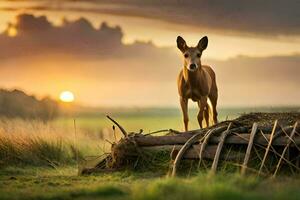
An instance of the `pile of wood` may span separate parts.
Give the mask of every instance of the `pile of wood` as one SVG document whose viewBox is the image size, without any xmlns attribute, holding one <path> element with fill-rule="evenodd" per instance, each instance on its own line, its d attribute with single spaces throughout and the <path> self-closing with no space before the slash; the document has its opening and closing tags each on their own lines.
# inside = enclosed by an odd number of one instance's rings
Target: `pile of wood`
<svg viewBox="0 0 300 200">
<path fill-rule="evenodd" d="M 115 125 L 119 127 L 124 137 L 119 141 L 112 144 L 111 153 L 91 168 L 84 168 L 79 172 L 82 174 L 89 174 L 93 172 L 113 171 L 122 169 L 126 166 L 130 166 L 134 167 L 138 162 L 147 162 L 154 152 L 167 152 L 170 162 L 171 175 L 175 177 L 182 160 L 197 160 L 198 166 L 204 165 L 208 159 L 210 162 L 209 169 L 211 173 L 216 173 L 222 162 L 229 162 L 238 167 L 242 174 L 249 172 L 255 172 L 262 175 L 269 175 L 276 176 L 279 171 L 283 168 L 287 168 L 287 173 L 300 173 L 300 126 L 297 121 L 300 120 L 300 113 L 251 113 L 240 117 L 234 120 L 222 122 L 208 128 L 184 132 L 179 132 L 171 129 L 158 131 L 146 134 L 140 133 L 129 133 L 119 124 L 115 120 L 108 116 L 108 117 Z M 147 165 L 152 165 L 150 161 Z M 250 163 L 254 161 L 255 165 Z"/>
</svg>

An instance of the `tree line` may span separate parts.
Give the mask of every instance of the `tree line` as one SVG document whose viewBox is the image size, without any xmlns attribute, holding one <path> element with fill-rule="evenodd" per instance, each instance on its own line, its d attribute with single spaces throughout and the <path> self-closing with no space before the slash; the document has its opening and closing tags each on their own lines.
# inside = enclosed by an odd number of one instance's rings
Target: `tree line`
<svg viewBox="0 0 300 200">
<path fill-rule="evenodd" d="M 59 115 L 59 106 L 58 102 L 54 100 L 49 97 L 45 97 L 39 100 L 34 96 L 28 95 L 22 91 L 16 89 L 11 91 L 3 89 L 0 89 L 0 116 L 10 118 L 36 119 L 40 119 L 44 121 L 51 120 Z"/>
</svg>

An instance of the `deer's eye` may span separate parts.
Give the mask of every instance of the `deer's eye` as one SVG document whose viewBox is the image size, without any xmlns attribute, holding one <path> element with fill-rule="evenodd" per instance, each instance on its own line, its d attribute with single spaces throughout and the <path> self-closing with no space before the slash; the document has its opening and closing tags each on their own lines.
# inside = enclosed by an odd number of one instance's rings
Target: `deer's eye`
<svg viewBox="0 0 300 200">
<path fill-rule="evenodd" d="M 197 57 L 200 58 L 201 56 L 201 54 L 199 53 L 197 53 Z"/>
<path fill-rule="evenodd" d="M 186 54 L 184 54 L 184 57 L 187 58 L 189 56 L 186 52 Z"/>
</svg>

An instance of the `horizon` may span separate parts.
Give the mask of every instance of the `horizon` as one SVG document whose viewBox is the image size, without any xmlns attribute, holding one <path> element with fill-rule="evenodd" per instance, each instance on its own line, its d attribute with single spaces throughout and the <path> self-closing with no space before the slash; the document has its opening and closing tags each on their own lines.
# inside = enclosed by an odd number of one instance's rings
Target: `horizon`
<svg viewBox="0 0 300 200">
<path fill-rule="evenodd" d="M 61 101 L 60 97 L 54 98 L 53 97 L 48 95 L 44 96 L 38 96 L 34 94 L 30 93 L 28 93 L 20 88 L 10 88 L 12 89 L 4 88 L 0 88 L 0 90 L 3 90 L 11 92 L 16 90 L 22 92 L 23 92 L 28 96 L 32 96 L 38 100 L 40 101 L 41 100 L 45 98 L 49 98 L 57 102 L 61 107 L 62 108 L 66 108 L 66 107 L 74 109 L 84 109 L 83 112 L 87 112 L 91 111 L 88 109 L 98 109 L 94 111 L 97 112 L 101 112 L 104 110 L 109 110 L 114 111 L 120 109 L 119 111 L 125 110 L 134 111 L 141 109 L 142 110 L 161 109 L 165 110 L 170 109 L 175 109 L 180 110 L 180 107 L 175 105 L 171 106 L 165 106 L 167 105 L 159 106 L 141 106 L 135 105 L 131 106 L 125 105 L 104 106 L 86 105 L 79 102 L 67 102 Z M 218 109 L 227 110 L 225 109 L 240 110 L 257 110 L 262 109 L 264 110 L 281 109 L 286 111 L 286 109 L 295 109 L 299 110 L 300 108 L 300 104 L 296 105 L 269 105 L 249 106 L 245 105 L 231 106 L 218 106 Z M 198 106 L 195 104 L 191 104 L 188 109 L 198 109 Z"/>
</svg>

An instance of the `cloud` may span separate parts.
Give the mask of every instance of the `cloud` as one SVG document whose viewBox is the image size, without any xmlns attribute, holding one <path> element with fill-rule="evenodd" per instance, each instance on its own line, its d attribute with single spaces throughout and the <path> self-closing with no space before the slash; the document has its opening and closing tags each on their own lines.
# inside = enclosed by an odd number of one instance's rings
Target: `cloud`
<svg viewBox="0 0 300 200">
<path fill-rule="evenodd" d="M 87 56 L 104 59 L 104 58 L 117 56 L 119 58 L 124 57 L 128 58 L 131 57 L 138 58 L 139 55 L 152 54 L 153 56 L 158 55 L 167 48 L 156 48 L 152 42 L 143 42 L 137 41 L 129 45 L 122 44 L 123 34 L 122 30 L 120 26 L 111 27 L 105 21 L 96 29 L 86 18 L 80 18 L 74 21 L 69 21 L 63 18 L 62 25 L 58 26 L 53 25 L 47 18 L 46 16 L 37 16 L 30 14 L 21 14 L 16 17 L 16 23 L 9 23 L 5 31 L 0 36 L 0 58 L 5 59 L 9 59 L 13 57 L 18 57 L 35 56 L 47 54 L 59 54 L 81 56 Z M 9 33 L 13 31 L 17 34 L 12 38 Z"/>
<path fill-rule="evenodd" d="M 16 24 L 10 24 L 4 32 L 0 36 L 0 49 L 1 47 L 0 57 L 5 58 L 19 56 L 29 56 L 47 53 L 57 53 L 82 54 L 94 54 L 100 56 L 104 56 L 109 53 L 112 49 L 119 49 L 122 45 L 121 41 L 123 34 L 120 27 L 109 27 L 106 23 L 102 23 L 99 28 L 94 28 L 88 20 L 81 18 L 75 21 L 69 21 L 65 20 L 61 26 L 55 26 L 44 16 L 37 17 L 30 14 L 22 14 L 17 16 Z M 18 34 L 14 37 L 10 37 L 9 34 L 12 29 Z"/>
<path fill-rule="evenodd" d="M 93 27 L 89 21 L 83 18 L 73 21 L 64 20 L 62 26 L 54 26 L 46 17 L 23 14 L 17 17 L 17 22 L 8 26 L 7 30 L 0 35 L 0 57 L 2 61 L 0 68 L 0 85 L 7 87 L 20 87 L 36 93 L 49 93 L 53 95 L 58 94 L 61 90 L 68 89 L 78 94 L 77 99 L 88 104 L 99 105 L 156 105 L 173 106 L 178 104 L 178 96 L 176 86 L 176 79 L 182 65 L 181 54 L 174 44 L 174 48 L 158 48 L 150 42 L 136 42 L 132 44 L 122 44 L 123 35 L 121 27 L 111 27 L 104 23 L 98 28 Z M 202 63 L 211 65 L 216 71 L 220 94 L 220 105 L 256 105 L 297 104 L 300 94 L 296 92 L 300 84 L 299 73 L 300 55 L 261 57 L 263 58 L 242 56 L 222 61 L 218 60 L 207 60 L 204 51 Z M 14 37 L 8 37 L 9 29 L 15 29 L 18 34 Z"/>
<path fill-rule="evenodd" d="M 122 43 L 123 34 L 120 26 L 111 27 L 105 22 L 101 24 L 99 28 L 94 28 L 89 21 L 83 18 L 73 21 L 63 20 L 62 26 L 55 26 L 44 16 L 35 16 L 31 14 L 22 14 L 17 16 L 15 24 L 9 24 L 7 28 L 0 36 L 0 58 L 3 60 L 13 60 L 23 58 L 29 60 L 35 57 L 58 57 L 65 56 L 65 59 L 82 60 L 88 63 L 100 62 L 105 63 L 105 67 L 100 65 L 84 65 L 77 66 L 79 71 L 85 66 L 88 75 L 98 76 L 99 72 L 109 71 L 114 74 L 118 74 L 118 72 L 125 73 L 127 77 L 131 77 L 130 73 L 133 71 L 140 74 L 145 73 L 151 74 L 159 79 L 159 72 L 171 70 L 164 66 L 169 66 L 170 60 L 174 60 L 174 53 L 168 48 L 158 48 L 150 42 L 143 42 L 137 41 L 132 44 L 127 45 Z M 9 36 L 10 29 L 16 30 L 17 35 L 13 37 Z M 58 70 L 55 65 L 51 68 Z M 150 77 L 143 77 L 144 81 Z M 119 78 L 122 79 L 121 73 Z M 76 71 L 75 67 L 72 69 Z"/>
<path fill-rule="evenodd" d="M 300 80 L 297 78 L 300 71 L 299 65 L 300 61 L 300 55 L 298 54 L 288 56 L 281 56 L 259 57 L 254 57 L 240 56 L 224 61 L 210 60 L 209 62 L 216 66 L 220 73 L 224 73 L 227 72 L 233 76 L 227 78 L 223 77 L 224 81 L 230 81 L 231 77 L 237 82 L 260 83 L 273 82 L 274 84 L 277 83 L 289 82 L 295 84 L 300 84 Z"/>
<path fill-rule="evenodd" d="M 106 13 L 116 15 L 123 15 L 134 16 L 162 20 L 182 25 L 190 25 L 203 30 L 213 30 L 217 32 L 223 32 L 256 35 L 264 36 L 295 35 L 300 35 L 300 22 L 299 1 L 295 0 L 266 0 L 262 1 L 258 0 L 248 1 L 233 0 L 221 1 L 211 0 L 213 1 L 195 0 L 142 0 L 101 0 L 85 1 L 79 0 L 77 1 L 60 1 L 60 3 L 53 4 L 42 2 L 29 8 L 35 10 L 68 10 L 88 12 Z"/>
<path fill-rule="evenodd" d="M 121 3 L 123 0 L 113 1 L 123 5 L 131 5 L 129 7 L 125 6 L 125 12 L 150 18 L 156 18 L 181 24 L 187 24 L 199 27 L 205 29 L 211 29 L 219 31 L 232 32 L 237 32 L 253 34 L 270 35 L 300 35 L 300 14 L 298 8 L 299 2 L 295 0 L 269 0 L 261 1 L 257 0 L 251 1 L 247 1 L 231 0 L 227 1 L 181 0 L 174 1 L 172 0 L 166 0 L 162 1 L 158 0 L 151 0 L 143 1 L 131 0 Z M 123 8 L 120 6 L 118 11 L 122 12 Z"/>
</svg>

